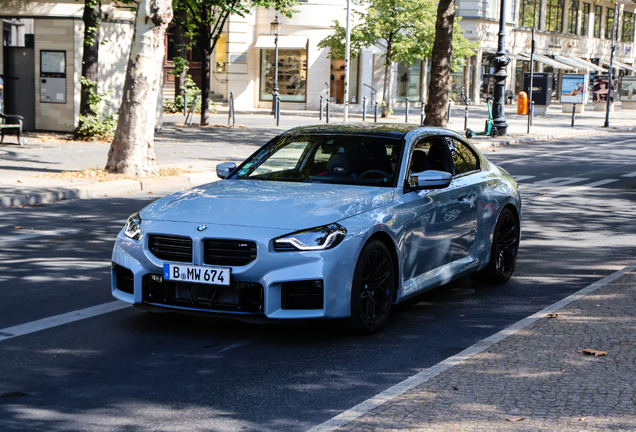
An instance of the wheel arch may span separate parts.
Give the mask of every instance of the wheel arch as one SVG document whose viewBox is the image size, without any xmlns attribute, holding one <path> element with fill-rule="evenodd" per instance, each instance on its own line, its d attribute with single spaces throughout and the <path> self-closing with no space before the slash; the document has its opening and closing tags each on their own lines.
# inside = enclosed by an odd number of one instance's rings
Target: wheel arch
<svg viewBox="0 0 636 432">
<path fill-rule="evenodd" d="M 394 274 L 394 282 L 395 286 L 393 302 L 397 301 L 397 296 L 400 289 L 400 269 L 397 250 L 397 247 L 394 242 L 390 235 L 383 231 L 377 231 L 366 240 L 365 245 L 372 240 L 377 240 L 383 243 L 387 248 L 391 256 L 393 262 Z"/>
</svg>

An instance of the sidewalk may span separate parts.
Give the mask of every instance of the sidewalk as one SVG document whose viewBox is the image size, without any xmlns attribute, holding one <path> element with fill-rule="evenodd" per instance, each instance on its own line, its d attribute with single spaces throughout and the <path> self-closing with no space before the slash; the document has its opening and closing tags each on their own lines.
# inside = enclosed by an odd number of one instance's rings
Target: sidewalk
<svg viewBox="0 0 636 432">
<path fill-rule="evenodd" d="M 602 280 L 596 283 L 599 287 L 562 308 L 552 307 L 538 313 L 534 322 L 514 333 L 514 326 L 498 334 L 506 339 L 497 342 L 496 334 L 448 360 L 451 366 L 422 383 L 338 429 L 322 424 L 311 431 L 337 430 L 341 432 L 424 431 L 588 431 L 593 430 L 636 431 L 636 383 L 634 379 L 636 359 L 636 265 L 632 264 L 622 276 L 604 285 Z M 588 349 L 599 351 L 601 356 L 587 355 L 581 352 Z"/>
<path fill-rule="evenodd" d="M 214 168 L 216 164 L 226 160 L 240 162 L 275 135 L 293 127 L 320 123 L 318 112 L 312 111 L 295 112 L 282 111 L 279 127 L 267 109 L 236 113 L 236 128 L 228 128 L 227 108 L 222 107 L 220 113 L 211 115 L 210 124 L 217 127 L 189 127 L 184 125 L 185 115 L 164 115 L 162 129 L 156 133 L 155 142 L 156 161 L 160 168 L 179 168 L 190 172 L 183 175 L 142 180 L 129 179 L 106 182 L 90 178 L 55 178 L 56 173 L 101 168 L 105 165 L 110 143 L 64 141 L 62 134 L 37 139 L 44 134 L 26 133 L 27 145 L 17 146 L 15 136 L 7 136 L 0 148 L 0 207 L 36 204 L 60 200 L 148 191 L 173 191 L 217 180 Z M 550 139 L 580 137 L 592 134 L 604 134 L 619 130 L 636 130 L 636 110 L 625 111 L 618 109 L 610 115 L 610 128 L 603 128 L 605 112 L 594 111 L 589 103 L 584 114 L 577 114 L 575 126 L 571 127 L 571 113 L 561 113 L 561 105 L 553 104 L 548 116 L 536 116 L 530 134 L 527 134 L 527 115 L 516 115 L 516 105 L 505 105 L 506 120 L 509 125 L 507 136 L 494 138 L 478 135 L 470 140 L 481 149 L 497 146 Z M 485 105 L 467 107 L 469 111 L 468 127 L 476 131 L 482 130 L 488 114 Z M 448 128 L 463 134 L 465 107 L 454 106 Z M 382 122 L 404 123 L 405 119 L 404 109 L 398 109 L 387 119 L 378 119 Z M 420 124 L 420 107 L 410 109 L 409 123 Z M 335 107 L 331 113 L 331 122 L 342 122 L 341 108 Z M 353 112 L 349 121 L 356 122 L 362 121 L 362 114 Z M 367 122 L 373 122 L 373 111 L 367 117 Z M 194 116 L 193 125 L 199 124 L 199 116 Z M 323 115 L 322 123 L 327 121 Z"/>
</svg>

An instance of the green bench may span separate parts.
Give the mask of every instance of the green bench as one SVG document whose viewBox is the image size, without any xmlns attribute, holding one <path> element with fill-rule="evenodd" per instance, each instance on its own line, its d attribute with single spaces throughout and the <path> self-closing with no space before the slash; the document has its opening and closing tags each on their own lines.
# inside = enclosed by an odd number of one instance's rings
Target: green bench
<svg viewBox="0 0 636 432">
<path fill-rule="evenodd" d="M 0 134 L 1 132 L 0 145 L 3 142 L 5 134 L 10 133 L 17 133 L 18 144 L 23 145 L 20 136 L 22 133 L 23 122 L 23 117 L 18 115 L 10 115 L 0 112 Z"/>
</svg>

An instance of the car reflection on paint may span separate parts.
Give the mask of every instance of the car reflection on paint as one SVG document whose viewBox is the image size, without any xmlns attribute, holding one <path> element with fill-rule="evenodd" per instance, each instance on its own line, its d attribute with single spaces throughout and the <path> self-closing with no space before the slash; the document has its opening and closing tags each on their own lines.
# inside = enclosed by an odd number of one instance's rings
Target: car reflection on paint
<svg viewBox="0 0 636 432">
<path fill-rule="evenodd" d="M 402 125 L 342 124 L 295 128 L 277 136 L 238 166 L 230 162 L 217 165 L 217 173 L 222 180 L 162 198 L 131 216 L 117 238 L 112 257 L 112 292 L 114 297 L 146 310 L 212 314 L 246 320 L 333 319 L 355 333 L 372 333 L 385 326 L 394 304 L 465 275 L 495 283 L 505 283 L 514 272 L 519 242 L 521 215 L 521 201 L 516 182 L 502 169 L 489 162 L 471 143 L 450 130 Z"/>
</svg>

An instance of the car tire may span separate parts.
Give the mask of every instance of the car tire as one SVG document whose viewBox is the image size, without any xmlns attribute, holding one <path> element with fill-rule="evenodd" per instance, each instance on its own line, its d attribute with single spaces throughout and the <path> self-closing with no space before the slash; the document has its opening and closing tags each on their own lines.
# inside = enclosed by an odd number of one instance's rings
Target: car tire
<svg viewBox="0 0 636 432">
<path fill-rule="evenodd" d="M 380 240 L 371 240 L 363 248 L 358 259 L 354 273 L 352 285 L 350 306 L 351 314 L 344 324 L 351 331 L 358 334 L 371 334 L 377 332 L 385 326 L 389 318 L 395 293 L 395 274 L 393 260 L 387 247 Z"/>
<path fill-rule="evenodd" d="M 508 281 L 511 277 L 515 269 L 520 236 L 519 221 L 510 209 L 504 208 L 497 221 L 494 232 L 491 248 L 490 261 L 487 267 L 482 270 L 472 274 L 471 278 L 479 282 L 498 284 L 502 284 Z"/>
</svg>

